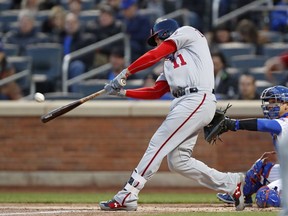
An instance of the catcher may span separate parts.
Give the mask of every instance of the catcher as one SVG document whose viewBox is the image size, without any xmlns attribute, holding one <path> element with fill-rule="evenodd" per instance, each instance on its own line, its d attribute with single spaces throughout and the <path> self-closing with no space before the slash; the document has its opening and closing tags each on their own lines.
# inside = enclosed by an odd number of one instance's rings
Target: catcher
<svg viewBox="0 0 288 216">
<path fill-rule="evenodd" d="M 243 190 L 245 202 L 245 207 L 252 207 L 253 202 L 252 199 L 252 195 L 256 193 L 256 203 L 259 208 L 274 207 L 280 207 L 281 201 L 280 195 L 282 191 L 282 186 L 280 176 L 280 165 L 274 163 L 275 159 L 276 151 L 270 152 L 265 152 L 251 167 L 246 173 L 245 178 L 245 184 Z M 234 204 L 235 202 L 232 196 L 227 193 L 217 193 L 217 198 L 225 203 L 230 204 Z"/>
<path fill-rule="evenodd" d="M 231 119 L 228 117 L 223 115 L 219 117 L 219 115 L 215 116 L 217 120 L 211 122 L 208 126 L 204 128 L 205 139 L 209 142 L 215 142 L 219 137 L 219 135 L 229 130 L 233 131 L 242 130 L 256 131 L 267 132 L 271 133 L 274 146 L 277 152 L 278 157 L 280 162 L 280 174 L 282 181 L 282 189 L 281 198 L 283 209 L 280 214 L 280 216 L 288 215 L 288 205 L 287 207 L 288 199 L 288 117 L 288 88 L 284 86 L 274 86 L 264 90 L 259 98 L 262 100 L 262 106 L 261 106 L 265 118 L 241 119 Z"/>
</svg>

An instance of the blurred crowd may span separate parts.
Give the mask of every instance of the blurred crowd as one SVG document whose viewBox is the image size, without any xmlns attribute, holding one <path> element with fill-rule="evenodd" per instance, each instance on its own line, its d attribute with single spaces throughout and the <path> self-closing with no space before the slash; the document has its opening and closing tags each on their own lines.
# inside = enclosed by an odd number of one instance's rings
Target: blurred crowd
<svg viewBox="0 0 288 216">
<path fill-rule="evenodd" d="M 283 52 L 273 56 L 265 55 L 263 49 L 265 45 L 277 42 L 286 43 L 288 16 L 286 12 L 277 10 L 265 12 L 249 12 L 216 27 L 212 27 L 212 6 L 215 1 L 195 0 L 66 0 L 9 0 L 4 0 L 0 6 L 1 11 L 0 16 L 1 21 L 0 30 L 1 41 L 0 48 L 0 78 L 3 79 L 17 73 L 17 69 L 13 68 L 13 62 L 9 62 L 11 56 L 5 51 L 8 44 L 17 45 L 17 56 L 19 57 L 31 55 L 28 47 L 39 44 L 58 44 L 61 48 L 61 64 L 64 56 L 73 52 L 122 32 L 126 33 L 129 37 L 131 56 L 130 60 L 133 61 L 151 48 L 145 42 L 156 19 L 179 9 L 183 9 L 187 12 L 186 17 L 186 23 L 198 29 L 206 35 L 211 51 L 214 65 L 215 83 L 215 91 L 218 99 L 229 99 L 250 100 L 259 99 L 260 88 L 257 84 L 257 78 L 250 69 L 233 70 L 230 60 L 220 48 L 222 44 L 233 43 L 249 44 L 255 48 L 253 55 L 265 57 L 262 67 L 267 83 L 286 85 L 287 79 L 286 70 L 288 66 L 288 53 Z M 68 78 L 72 79 L 104 64 L 110 63 L 112 68 L 90 78 L 92 80 L 111 80 L 126 67 L 123 41 L 118 41 L 74 59 L 69 63 Z M 16 81 L 0 84 L 0 99 L 9 100 L 17 100 L 30 93 Z M 134 86 L 152 86 L 162 70 L 161 66 L 156 65 L 153 69 L 134 76 L 130 78 L 131 83 L 136 80 L 140 81 Z M 48 93 L 61 91 L 61 73 L 60 76 L 37 83 L 36 90 L 44 93 Z M 249 0 L 238 1 L 234 0 L 219 0 L 218 15 L 222 16 L 253 1 Z M 86 94 L 77 83 L 69 86 L 69 92 Z M 288 0 L 273 1 L 273 5 L 288 6 Z M 6 22 L 4 18 L 11 17 L 16 13 L 14 22 Z M 283 75 L 280 79 L 275 80 L 275 73 Z M 38 65 L 32 60 L 32 72 Z M 176 18 L 182 26 L 185 21 L 181 18 Z M 172 99 L 168 94 L 162 99 Z"/>
</svg>

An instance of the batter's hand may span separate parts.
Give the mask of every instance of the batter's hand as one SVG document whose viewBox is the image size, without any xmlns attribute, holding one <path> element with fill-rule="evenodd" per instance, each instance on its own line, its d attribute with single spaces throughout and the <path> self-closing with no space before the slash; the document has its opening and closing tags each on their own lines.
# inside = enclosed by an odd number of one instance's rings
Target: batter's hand
<svg viewBox="0 0 288 216">
<path fill-rule="evenodd" d="M 127 69 L 123 69 L 125 70 L 121 70 L 123 71 L 117 75 L 110 83 L 111 87 L 115 89 L 120 89 L 124 86 L 126 85 L 126 80 L 129 74 Z"/>
<path fill-rule="evenodd" d="M 111 85 L 112 80 L 111 82 L 110 80 L 110 83 L 105 85 L 104 88 L 105 90 L 108 95 L 114 95 L 124 97 L 126 93 L 126 91 L 122 88 L 114 89 Z"/>
</svg>

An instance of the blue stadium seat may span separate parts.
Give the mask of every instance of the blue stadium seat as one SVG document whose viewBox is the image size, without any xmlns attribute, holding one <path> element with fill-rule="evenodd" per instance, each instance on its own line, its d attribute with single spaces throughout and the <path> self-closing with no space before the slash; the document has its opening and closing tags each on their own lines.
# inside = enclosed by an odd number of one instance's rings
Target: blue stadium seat
<svg viewBox="0 0 288 216">
<path fill-rule="evenodd" d="M 32 61 L 31 57 L 25 56 L 12 56 L 7 58 L 8 62 L 15 68 L 16 73 L 23 72 L 21 71 L 27 70 L 29 71 L 28 75 L 21 78 L 16 81 L 21 88 L 24 95 L 27 95 L 31 93 L 31 75 Z"/>
<path fill-rule="evenodd" d="M 228 64 L 229 65 L 230 65 L 232 56 L 243 55 L 251 55 L 255 54 L 256 50 L 255 46 L 251 44 L 238 42 L 230 42 L 232 43 L 227 43 L 219 44 L 218 47 L 219 51 L 224 55 Z"/>
<path fill-rule="evenodd" d="M 2 11 L 0 17 L 0 21 L 2 24 L 2 28 L 3 32 L 6 32 L 10 30 L 11 23 L 16 22 L 18 19 L 18 15 L 20 11 L 21 10 L 5 10 L 7 11 Z"/>
<path fill-rule="evenodd" d="M 256 80 L 256 86 L 257 92 L 261 93 L 263 90 L 274 85 L 274 84 L 268 81 L 264 80 Z"/>
<path fill-rule="evenodd" d="M 9 44 L 5 43 L 4 45 L 3 43 L 3 48 L 6 55 L 6 56 L 10 57 L 8 56 L 17 56 L 19 53 L 19 46 L 15 44 Z"/>
<path fill-rule="evenodd" d="M 261 30 L 263 31 L 259 31 L 259 36 L 262 37 L 266 38 L 268 43 L 282 42 L 284 41 L 284 37 L 283 33 L 275 31 L 267 31 Z"/>
<path fill-rule="evenodd" d="M 86 96 L 96 92 L 102 89 L 103 89 L 104 85 L 109 82 L 108 80 L 90 79 L 89 80 L 80 82 L 78 85 L 79 93 L 80 93 Z"/>
<path fill-rule="evenodd" d="M 10 0 L 4 0 L 0 1 L 0 11 L 5 11 L 10 9 L 11 7 L 12 1 Z"/>
<path fill-rule="evenodd" d="M 265 67 L 259 67 L 255 68 L 250 68 L 249 71 L 254 77 L 256 80 L 266 80 L 265 69 Z"/>
<path fill-rule="evenodd" d="M 95 9 L 96 5 L 96 4 L 94 0 L 82 0 L 82 10 L 88 10 Z M 63 8 L 67 10 L 68 8 L 68 0 L 61 0 L 60 2 Z"/>
<path fill-rule="evenodd" d="M 232 56 L 230 62 L 230 66 L 237 68 L 243 69 L 247 69 L 257 67 L 263 67 L 267 59 L 267 57 L 266 56 L 252 55 L 238 55 L 236 56 Z"/>
<path fill-rule="evenodd" d="M 277 56 L 286 51 L 288 51 L 288 43 L 271 43 L 269 44 L 264 44 L 262 50 L 263 48 L 262 52 L 262 56 L 263 55 L 269 58 L 272 57 Z"/>
<path fill-rule="evenodd" d="M 45 94 L 45 99 L 48 100 L 76 100 L 81 98 L 85 96 L 84 95 L 80 93 L 64 92 L 53 92 L 49 93 L 45 93 L 44 96 Z"/>
<path fill-rule="evenodd" d="M 32 78 L 35 83 L 44 82 L 49 82 L 56 86 L 53 87 L 56 88 L 57 82 L 57 81 L 60 82 L 61 78 L 63 49 L 61 44 L 55 43 L 41 43 L 34 45 L 30 45 L 26 47 L 26 54 L 32 58 Z"/>
</svg>

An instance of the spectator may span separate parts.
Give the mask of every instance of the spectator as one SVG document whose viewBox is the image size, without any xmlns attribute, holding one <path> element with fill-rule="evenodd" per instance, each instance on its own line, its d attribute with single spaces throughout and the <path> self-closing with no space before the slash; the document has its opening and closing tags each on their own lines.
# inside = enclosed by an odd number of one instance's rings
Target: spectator
<svg viewBox="0 0 288 216">
<path fill-rule="evenodd" d="M 251 74 L 247 72 L 240 75 L 238 83 L 238 94 L 235 98 L 235 99 L 242 100 L 259 100 L 260 98 L 260 94 L 257 92 L 256 81 L 252 74 Z"/>
<path fill-rule="evenodd" d="M 63 34 L 64 30 L 65 20 L 66 13 L 63 8 L 64 7 L 58 6 L 54 6 L 50 11 L 50 13 L 48 19 L 43 22 L 42 27 L 42 32 L 49 34 L 52 38 L 51 40 L 53 41 L 57 41 L 61 34 Z"/>
<path fill-rule="evenodd" d="M 232 42 L 233 40 L 230 29 L 227 26 L 223 25 L 219 25 L 212 30 L 210 34 L 208 33 L 207 35 L 209 39 L 209 46 L 211 51 L 212 49 L 212 52 L 217 51 L 218 47 L 219 44 Z"/>
<path fill-rule="evenodd" d="M 68 0 L 68 11 L 75 14 L 75 15 L 79 16 L 82 10 L 82 0 Z"/>
<path fill-rule="evenodd" d="M 227 72 L 226 67 L 226 60 L 223 54 L 218 52 L 214 52 L 213 54 L 212 52 L 212 58 L 214 66 L 215 86 L 215 90 L 216 98 L 220 100 L 223 99 L 229 99 L 234 97 L 237 92 L 237 84 L 236 80 L 232 75 Z"/>
<path fill-rule="evenodd" d="M 117 46 L 112 49 L 112 50 L 109 57 L 109 63 L 111 64 L 112 68 L 94 77 L 97 79 L 107 80 L 111 80 L 113 79 L 125 68 L 126 64 L 125 59 L 124 50 L 122 46 Z M 127 80 L 130 80 L 137 79 L 137 75 L 130 75 Z"/>
<path fill-rule="evenodd" d="M 149 19 L 145 16 L 139 14 L 137 3 L 137 0 L 122 0 L 121 7 L 122 12 L 124 17 L 123 21 L 125 25 L 126 31 L 126 33 L 130 36 L 131 54 L 131 61 L 137 60 L 136 59 L 147 51 L 146 40 L 148 38 L 150 30 L 150 23 Z"/>
<path fill-rule="evenodd" d="M 288 66 L 288 52 L 285 52 L 281 54 L 281 55 L 270 58 L 265 62 L 265 69 L 266 79 L 271 82 L 275 83 L 274 76 L 273 78 L 273 73 L 283 73 L 283 71 L 287 70 Z M 282 83 L 279 84 L 286 86 L 287 78 L 286 76 L 285 80 L 284 78 Z M 284 77 L 286 75 L 283 75 L 283 79 Z"/>
<path fill-rule="evenodd" d="M 29 10 L 31 12 L 35 13 L 39 11 L 39 7 L 41 0 L 22 0 L 21 4 L 21 8 L 22 10 L 26 9 L 24 10 Z"/>
<path fill-rule="evenodd" d="M 255 46 L 256 48 L 256 54 L 261 54 L 261 49 L 263 42 L 261 41 L 262 39 L 263 38 L 259 37 L 257 26 L 251 21 L 247 19 L 243 19 L 238 23 L 236 27 L 236 31 L 238 38 L 235 38 L 237 41 L 245 43 L 249 43 Z"/>
<path fill-rule="evenodd" d="M 113 11 L 115 15 L 116 19 L 120 19 L 121 17 L 120 12 L 121 14 L 121 8 L 120 10 L 122 0 L 102 0 L 100 4 L 102 5 L 106 4 L 112 7 Z"/>
<path fill-rule="evenodd" d="M 115 78 L 125 67 L 124 49 L 123 51 L 123 49 L 119 47 L 115 47 L 111 52 L 109 59 L 109 63 L 110 62 L 112 67 L 111 70 L 109 70 L 95 77 L 95 78 L 100 79 L 111 80 Z"/>
<path fill-rule="evenodd" d="M 18 17 L 18 28 L 14 30 L 12 30 L 8 32 L 4 35 L 3 42 L 6 43 L 16 44 L 18 45 L 20 50 L 19 49 L 20 54 L 18 55 L 25 55 L 27 45 L 41 43 L 50 42 L 50 40 L 46 34 L 37 31 L 35 24 L 35 18 L 33 14 L 28 10 L 21 10 Z"/>
<path fill-rule="evenodd" d="M 17 100 L 23 97 L 21 89 L 18 84 L 14 81 L 12 81 L 4 85 L 0 86 L 0 100 Z M 4 52 L 2 46 L 2 44 L 0 44 L 0 78 L 1 80 L 15 74 L 15 70 L 12 66 L 8 64 L 5 53 Z"/>
<path fill-rule="evenodd" d="M 99 7 L 100 11 L 99 17 L 95 20 L 88 23 L 85 31 L 94 34 L 95 42 L 100 41 L 116 34 L 122 32 L 122 24 L 121 22 L 116 20 L 114 16 L 114 12 L 111 6 L 107 5 L 102 5 Z M 104 64 L 108 62 L 109 54 L 110 56 L 111 47 L 115 47 L 119 45 L 123 45 L 123 41 L 118 41 L 111 44 L 96 51 L 95 65 L 100 65 Z"/>
<path fill-rule="evenodd" d="M 63 44 L 64 55 L 65 55 L 82 48 L 89 45 L 93 42 L 93 35 L 86 33 L 82 32 L 80 28 L 80 22 L 78 16 L 72 13 L 68 13 L 66 16 L 65 21 L 64 33 L 61 35 L 58 41 L 59 43 Z M 94 55 L 89 53 L 78 59 L 73 59 L 73 60 L 70 65 L 68 75 L 69 79 L 70 79 L 74 77 L 80 75 L 92 67 Z M 76 86 L 72 86 L 70 90 L 70 91 L 75 92 L 77 92 L 77 88 Z"/>
</svg>

